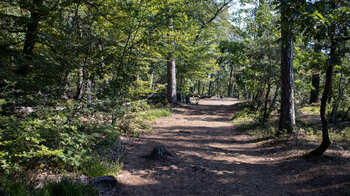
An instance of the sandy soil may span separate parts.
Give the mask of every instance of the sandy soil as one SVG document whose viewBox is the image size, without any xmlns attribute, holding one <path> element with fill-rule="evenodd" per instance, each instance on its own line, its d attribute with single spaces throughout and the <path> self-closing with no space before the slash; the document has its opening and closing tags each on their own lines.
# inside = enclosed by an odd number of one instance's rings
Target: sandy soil
<svg viewBox="0 0 350 196">
<path fill-rule="evenodd" d="M 231 121 L 232 115 L 236 109 L 234 104 L 239 100 L 223 98 L 225 99 L 216 99 L 200 100 L 198 105 L 192 105 L 180 106 L 174 109 L 174 114 L 169 117 L 157 119 L 152 126 L 154 131 L 144 134 L 141 138 L 124 139 L 126 144 L 126 153 L 124 157 L 124 167 L 117 177 L 120 189 L 117 195 L 260 195 L 350 195 L 350 175 L 349 158 L 339 154 L 335 157 L 331 155 L 327 156 L 321 161 L 311 162 L 299 158 L 300 151 L 296 145 L 288 144 L 265 144 L 270 138 L 257 139 L 241 132 Z M 141 157 L 151 151 L 153 147 L 162 144 L 167 146 L 169 150 L 177 156 L 163 161 L 157 161 Z"/>
</svg>

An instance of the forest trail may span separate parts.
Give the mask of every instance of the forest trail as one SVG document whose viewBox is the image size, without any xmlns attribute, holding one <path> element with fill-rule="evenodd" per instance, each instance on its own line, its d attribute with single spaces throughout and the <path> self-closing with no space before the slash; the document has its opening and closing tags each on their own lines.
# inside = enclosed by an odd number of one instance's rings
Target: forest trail
<svg viewBox="0 0 350 196">
<path fill-rule="evenodd" d="M 139 138 L 130 139 L 126 141 L 126 153 L 124 159 L 124 167 L 117 177 L 120 187 L 119 195 L 300 195 L 320 193 L 318 190 L 304 189 L 307 184 L 291 180 L 288 175 L 294 170 L 288 168 L 292 163 L 286 165 L 279 160 L 274 159 L 260 147 L 261 141 L 243 133 L 232 122 L 232 115 L 239 100 L 225 98 L 223 99 L 214 99 L 200 100 L 198 105 L 188 105 L 175 108 L 172 116 L 159 119 L 152 125 L 154 131 L 150 132 Z M 153 147 L 161 144 L 167 146 L 169 151 L 176 154 L 175 158 L 163 161 L 151 160 L 141 157 L 151 151 Z"/>
</svg>

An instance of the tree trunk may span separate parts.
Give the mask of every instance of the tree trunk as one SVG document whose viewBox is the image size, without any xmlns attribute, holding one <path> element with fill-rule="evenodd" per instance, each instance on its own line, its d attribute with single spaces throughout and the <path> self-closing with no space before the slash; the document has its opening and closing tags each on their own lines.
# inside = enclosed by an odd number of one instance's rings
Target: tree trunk
<svg viewBox="0 0 350 196">
<path fill-rule="evenodd" d="M 272 112 L 275 108 L 276 102 L 277 102 L 277 98 L 279 93 L 280 86 L 278 85 L 277 84 L 273 99 L 269 108 L 268 115 L 267 114 L 267 119 L 269 118 Z"/>
<path fill-rule="evenodd" d="M 177 100 L 176 83 L 176 68 L 175 59 L 173 56 L 172 52 L 170 52 L 168 53 L 167 62 L 167 77 L 168 81 L 167 88 L 167 98 L 169 103 L 173 104 L 177 104 Z M 172 32 L 173 28 L 173 21 L 171 17 L 170 19 L 169 28 Z M 172 48 L 170 49 L 174 50 L 174 46 L 175 44 L 173 40 L 172 39 L 171 44 Z M 171 39 L 170 36 L 169 39 Z M 168 35 L 169 37 L 169 34 Z"/>
<path fill-rule="evenodd" d="M 340 77 L 339 86 L 339 90 L 337 99 L 335 100 L 333 106 L 329 121 L 331 123 L 337 122 L 336 121 L 336 116 L 339 105 L 342 97 L 343 97 L 344 91 L 348 86 L 350 84 L 350 80 L 342 87 L 341 83 L 341 79 Z"/>
<path fill-rule="evenodd" d="M 202 91 L 201 95 L 204 95 L 205 89 L 205 82 L 202 86 Z"/>
<path fill-rule="evenodd" d="M 201 82 L 202 81 L 198 80 L 198 91 L 197 89 L 198 93 L 196 94 L 200 95 L 201 87 Z"/>
<path fill-rule="evenodd" d="M 213 83 L 210 79 L 209 84 L 208 95 L 211 96 L 212 96 L 212 87 Z M 214 74 L 210 74 L 210 78 L 213 78 L 214 76 Z"/>
<path fill-rule="evenodd" d="M 310 104 L 319 102 L 319 92 L 320 78 L 320 74 L 318 70 L 319 70 L 319 63 L 315 63 L 314 66 L 316 70 L 317 68 L 317 72 L 312 75 L 312 83 L 313 89 L 311 91 L 310 100 Z M 320 53 L 322 48 L 320 44 L 319 43 L 315 43 L 314 50 L 315 53 Z"/>
<path fill-rule="evenodd" d="M 267 122 L 268 116 L 268 110 L 267 105 L 268 107 L 268 101 L 271 88 L 270 78 L 268 81 L 268 86 L 265 98 L 264 110 L 262 122 L 265 123 Z"/>
<path fill-rule="evenodd" d="M 243 96 L 244 98 L 248 98 L 248 100 L 250 96 L 247 92 L 246 88 L 246 84 L 244 82 L 243 91 Z M 238 96 L 238 98 L 239 98 L 239 97 Z"/>
<path fill-rule="evenodd" d="M 87 81 L 86 86 L 86 91 L 87 101 L 91 102 L 90 101 L 92 100 L 92 94 L 91 96 L 92 91 L 91 93 L 92 82 L 90 78 L 90 74 L 91 75 L 89 72 Z"/>
<path fill-rule="evenodd" d="M 168 80 L 167 89 L 168 90 L 167 94 L 168 102 L 172 104 L 177 104 L 176 84 L 176 74 L 175 59 L 172 54 L 173 53 L 169 52 L 167 62 L 167 76 Z"/>
<path fill-rule="evenodd" d="M 218 78 L 217 81 L 217 95 L 219 98 L 220 94 L 219 92 L 221 91 L 219 91 L 220 87 L 220 83 Z"/>
<path fill-rule="evenodd" d="M 82 65 L 79 69 L 78 76 L 77 88 L 75 98 L 75 100 L 81 100 L 83 95 L 83 91 L 84 75 L 84 69 Z"/>
<path fill-rule="evenodd" d="M 32 59 L 34 47 L 36 42 L 37 42 L 38 25 L 41 18 L 41 14 L 38 10 L 38 7 L 41 7 L 43 3 L 43 0 L 33 0 L 33 7 L 31 7 L 30 15 L 31 15 L 26 26 L 26 32 L 23 50 L 23 54 L 25 55 L 25 60 L 19 67 L 17 71 L 18 74 L 24 75 L 28 74 L 30 68 L 29 65 L 29 61 Z"/>
<path fill-rule="evenodd" d="M 230 68 L 231 68 L 230 72 L 230 76 L 229 81 L 230 79 L 229 83 L 228 90 L 228 97 L 231 97 L 232 96 L 233 82 L 233 67 L 231 64 Z"/>
<path fill-rule="evenodd" d="M 279 126 L 278 131 L 276 134 L 277 136 L 283 133 L 283 130 L 285 130 L 289 133 L 294 133 L 295 131 L 294 126 L 295 128 L 295 119 L 294 96 L 294 85 L 293 62 L 293 38 L 292 36 L 290 22 L 287 14 L 289 9 L 286 0 L 281 0 L 282 5 L 281 6 L 281 57 L 281 106 L 280 111 Z"/>
<path fill-rule="evenodd" d="M 313 89 L 311 90 L 310 103 L 310 104 L 315 103 L 317 103 L 319 100 L 319 93 L 320 77 L 320 73 L 318 72 L 319 73 L 314 73 L 312 76 L 312 83 Z"/>
<path fill-rule="evenodd" d="M 322 156 L 325 151 L 327 150 L 331 143 L 329 136 L 328 130 L 329 122 L 326 115 L 326 110 L 327 102 L 329 99 L 332 87 L 333 74 L 334 66 L 336 65 L 338 57 L 336 53 L 337 47 L 337 43 L 335 39 L 336 30 L 336 26 L 334 25 L 332 29 L 331 40 L 330 57 L 329 55 L 330 60 L 329 64 L 328 64 L 326 72 L 326 78 L 325 85 L 323 93 L 321 100 L 320 115 L 322 123 L 322 141 L 319 147 L 312 151 L 306 156 L 311 157 L 317 157 Z"/>
</svg>

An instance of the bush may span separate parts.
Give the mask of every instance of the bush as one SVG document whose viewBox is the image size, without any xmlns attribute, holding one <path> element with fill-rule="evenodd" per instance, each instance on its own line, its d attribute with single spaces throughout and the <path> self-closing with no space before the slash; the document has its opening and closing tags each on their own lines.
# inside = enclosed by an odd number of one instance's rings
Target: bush
<svg viewBox="0 0 350 196">
<path fill-rule="evenodd" d="M 4 191 L 4 194 L 0 194 L 0 195 L 19 196 L 92 196 L 97 195 L 97 192 L 92 186 L 86 185 L 81 184 L 77 182 L 74 182 L 66 177 L 59 182 L 50 182 L 45 186 L 43 188 L 35 189 L 32 187 L 26 187 L 25 185 L 21 184 L 9 184 L 7 190 Z"/>
</svg>

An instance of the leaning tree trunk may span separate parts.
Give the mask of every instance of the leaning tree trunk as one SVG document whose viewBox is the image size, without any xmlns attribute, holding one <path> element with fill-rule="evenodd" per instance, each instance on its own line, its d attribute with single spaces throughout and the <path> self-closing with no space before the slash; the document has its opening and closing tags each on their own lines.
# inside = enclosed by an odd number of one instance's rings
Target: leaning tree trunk
<svg viewBox="0 0 350 196">
<path fill-rule="evenodd" d="M 322 123 L 322 141 L 319 147 L 309 153 L 307 156 L 312 157 L 318 157 L 323 155 L 323 154 L 328 148 L 331 144 L 328 131 L 329 122 L 326 115 L 326 110 L 327 102 L 331 93 L 332 88 L 332 84 L 334 67 L 337 61 L 337 56 L 336 52 L 337 48 L 337 43 L 335 39 L 336 28 L 337 27 L 333 26 L 331 39 L 330 58 L 330 62 L 327 67 L 326 74 L 326 78 L 325 85 L 322 97 L 321 99 L 320 114 L 321 119 Z"/>
<path fill-rule="evenodd" d="M 286 0 L 281 0 L 282 5 L 281 8 L 281 41 L 282 39 L 281 48 L 281 104 L 280 111 L 279 126 L 278 131 L 275 135 L 279 135 L 283 133 L 283 130 L 285 130 L 289 133 L 294 133 L 295 121 L 294 95 L 294 85 L 293 62 L 293 39 L 291 31 L 291 27 L 290 22 L 287 16 L 288 8 L 289 10 Z"/>
</svg>

